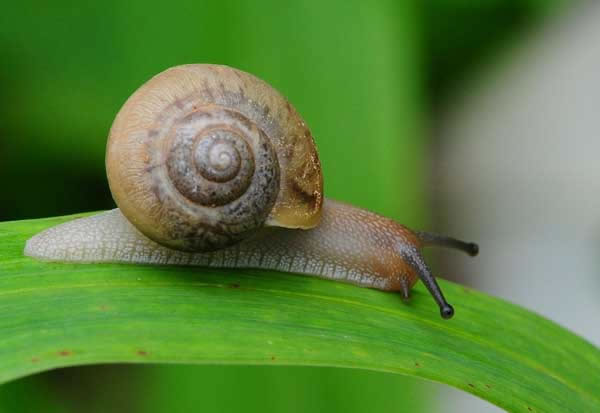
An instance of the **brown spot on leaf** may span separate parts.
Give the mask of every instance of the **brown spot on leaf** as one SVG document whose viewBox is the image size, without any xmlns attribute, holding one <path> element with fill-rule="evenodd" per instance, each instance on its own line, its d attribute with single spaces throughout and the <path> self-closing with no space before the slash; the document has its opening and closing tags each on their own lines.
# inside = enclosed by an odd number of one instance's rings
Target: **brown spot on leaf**
<svg viewBox="0 0 600 413">
<path fill-rule="evenodd" d="M 489 389 L 491 389 L 492 386 L 488 384 L 485 384 L 485 386 Z"/>
<path fill-rule="evenodd" d="M 58 355 L 61 356 L 65 357 L 69 356 L 73 354 L 72 351 L 66 350 L 62 350 L 58 352 Z"/>
<path fill-rule="evenodd" d="M 99 311 L 104 311 L 108 310 L 108 306 L 106 305 L 101 305 L 98 307 Z"/>
<path fill-rule="evenodd" d="M 142 349 L 138 350 L 137 351 L 136 353 L 140 356 L 147 356 L 148 354 L 148 352 L 144 350 L 140 350 Z"/>
<path fill-rule="evenodd" d="M 475 388 L 475 386 L 473 384 L 469 383 L 468 384 L 469 386 L 473 388 Z"/>
<path fill-rule="evenodd" d="M 231 288 L 239 288 L 240 286 L 241 285 L 237 283 L 234 283 L 229 285 Z"/>
<path fill-rule="evenodd" d="M 417 362 L 415 362 L 415 367 L 421 367 L 421 365 Z"/>
<path fill-rule="evenodd" d="M 32 363 L 36 363 L 39 362 L 39 358 L 35 357 L 32 357 L 31 360 Z"/>
<path fill-rule="evenodd" d="M 532 408 L 528 406 L 528 410 L 530 411 L 534 411 L 533 410 Z"/>
<path fill-rule="evenodd" d="M 274 356 L 272 356 L 271 359 L 273 361 L 277 358 Z"/>
</svg>

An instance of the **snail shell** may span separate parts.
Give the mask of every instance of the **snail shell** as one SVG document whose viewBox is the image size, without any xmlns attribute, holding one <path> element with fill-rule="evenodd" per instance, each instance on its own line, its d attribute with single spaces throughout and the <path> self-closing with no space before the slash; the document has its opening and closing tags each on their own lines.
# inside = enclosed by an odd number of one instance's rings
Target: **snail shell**
<svg viewBox="0 0 600 413">
<path fill-rule="evenodd" d="M 147 237 L 170 248 L 187 251 L 212 251 L 234 244 L 254 233 L 261 226 L 311 229 L 319 223 L 323 199 L 323 181 L 320 164 L 312 136 L 304 121 L 288 101 L 272 87 L 252 75 L 226 66 L 196 64 L 175 67 L 158 74 L 136 91 L 122 107 L 112 126 L 107 147 L 106 166 L 109 183 L 114 200 L 128 220 Z"/>
</svg>

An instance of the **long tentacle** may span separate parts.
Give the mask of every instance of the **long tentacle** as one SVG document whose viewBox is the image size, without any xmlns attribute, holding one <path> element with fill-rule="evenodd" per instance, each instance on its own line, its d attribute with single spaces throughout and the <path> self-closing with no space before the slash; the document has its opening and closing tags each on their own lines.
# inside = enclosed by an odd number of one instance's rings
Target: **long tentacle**
<svg viewBox="0 0 600 413">
<path fill-rule="evenodd" d="M 460 250 L 472 256 L 476 256 L 479 251 L 479 246 L 475 243 L 467 242 L 451 237 L 443 235 L 432 233 L 419 231 L 415 231 L 415 235 L 420 239 L 424 246 L 438 246 Z"/>
</svg>

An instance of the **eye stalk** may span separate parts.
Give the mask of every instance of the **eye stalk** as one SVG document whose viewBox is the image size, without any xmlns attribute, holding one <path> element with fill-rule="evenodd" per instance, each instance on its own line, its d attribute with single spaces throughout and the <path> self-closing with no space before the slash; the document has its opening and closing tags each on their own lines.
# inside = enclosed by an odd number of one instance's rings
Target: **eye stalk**
<svg viewBox="0 0 600 413">
<path fill-rule="evenodd" d="M 426 232 L 416 231 L 415 234 L 421 241 L 424 246 L 437 246 L 455 249 L 462 251 L 473 257 L 478 255 L 479 251 L 479 247 L 477 243 L 467 242 L 458 239 L 442 235 Z"/>
</svg>

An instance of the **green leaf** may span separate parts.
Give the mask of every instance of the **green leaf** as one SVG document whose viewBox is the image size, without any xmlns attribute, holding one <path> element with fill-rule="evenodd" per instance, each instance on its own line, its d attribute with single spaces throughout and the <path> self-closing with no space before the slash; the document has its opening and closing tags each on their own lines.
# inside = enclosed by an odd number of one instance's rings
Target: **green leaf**
<svg viewBox="0 0 600 413">
<path fill-rule="evenodd" d="M 440 382 L 462 389 L 510 411 L 537 412 L 600 412 L 600 351 L 589 343 L 557 325 L 522 308 L 453 283 L 441 282 L 445 294 L 457 311 L 454 319 L 447 321 L 440 319 L 437 307 L 420 284 L 407 304 L 397 295 L 309 277 L 258 270 L 222 270 L 198 268 L 44 263 L 23 256 L 22 251 L 27 238 L 39 231 L 74 217 L 0 223 L 0 383 L 56 367 L 98 363 L 199 363 L 330 366 L 365 369 L 409 375 Z"/>
</svg>

